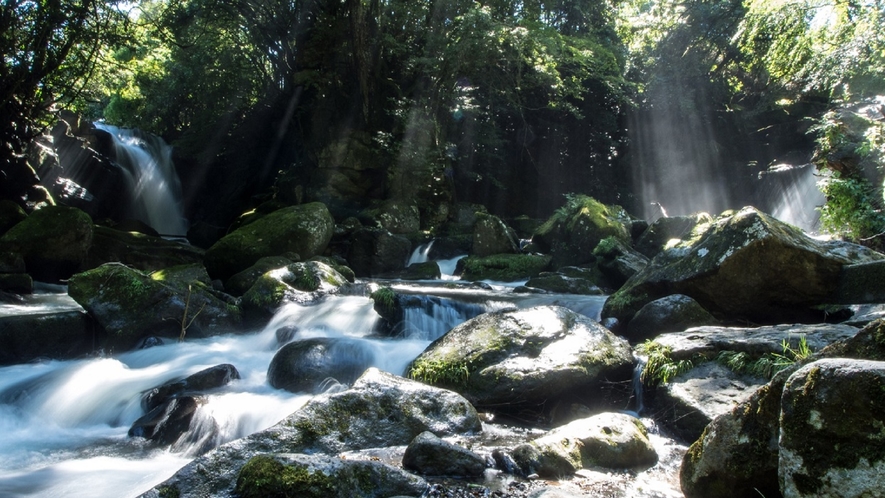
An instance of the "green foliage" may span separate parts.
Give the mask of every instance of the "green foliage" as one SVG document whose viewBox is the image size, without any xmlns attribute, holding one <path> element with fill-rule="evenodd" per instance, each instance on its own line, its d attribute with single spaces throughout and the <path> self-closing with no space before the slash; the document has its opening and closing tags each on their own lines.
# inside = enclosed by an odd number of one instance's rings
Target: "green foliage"
<svg viewBox="0 0 885 498">
<path fill-rule="evenodd" d="M 412 379 L 432 385 L 457 386 L 464 386 L 469 379 L 470 369 L 467 363 L 454 362 L 441 359 L 427 359 L 419 357 L 412 364 L 409 369 L 408 377 Z"/>
<path fill-rule="evenodd" d="M 788 340 L 782 341 L 782 353 L 768 353 L 754 359 L 747 352 L 722 351 L 717 355 L 716 360 L 735 372 L 770 379 L 776 374 L 797 362 L 804 360 L 813 353 L 807 343 L 806 337 L 802 334 L 799 338 L 797 345 L 793 347 Z"/>
<path fill-rule="evenodd" d="M 463 268 L 462 278 L 466 280 L 481 280 L 514 281 L 536 276 L 548 267 L 552 258 L 548 256 L 523 254 L 500 254 L 484 257 L 470 256 L 462 260 Z"/>
<path fill-rule="evenodd" d="M 648 340 L 639 346 L 639 351 L 641 355 L 648 356 L 640 378 L 643 384 L 650 387 L 668 383 L 671 379 L 680 374 L 688 371 L 704 360 L 699 358 L 677 360 L 671 359 L 672 348 L 661 345 L 651 340 Z"/>
</svg>

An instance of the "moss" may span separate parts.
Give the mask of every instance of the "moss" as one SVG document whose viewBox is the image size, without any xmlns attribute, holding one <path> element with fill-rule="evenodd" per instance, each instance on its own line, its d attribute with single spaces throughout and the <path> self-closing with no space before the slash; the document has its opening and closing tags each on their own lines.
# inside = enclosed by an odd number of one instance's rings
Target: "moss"
<svg viewBox="0 0 885 498">
<path fill-rule="evenodd" d="M 370 294 L 370 298 L 374 301 L 374 308 L 378 311 L 380 315 L 385 316 L 393 312 L 396 304 L 396 293 L 389 287 L 381 287 Z"/>
<path fill-rule="evenodd" d="M 300 467 L 284 465 L 270 456 L 259 455 L 251 459 L 241 470 L 238 477 L 235 490 L 237 494 L 243 498 L 326 498 L 337 495 L 334 479 L 318 471 L 312 473 L 307 469 Z"/>
<path fill-rule="evenodd" d="M 159 486 L 157 489 L 159 498 L 180 498 L 180 492 L 177 487 L 169 486 Z"/>
<path fill-rule="evenodd" d="M 462 278 L 466 280 L 484 280 L 513 281 L 525 279 L 536 276 L 548 267 L 551 260 L 550 256 L 514 254 L 501 254 L 484 257 L 471 256 L 463 259 L 463 269 Z"/>
<path fill-rule="evenodd" d="M 433 385 L 443 385 L 452 387 L 463 386 L 468 382 L 470 375 L 470 367 L 468 362 L 458 361 L 449 361 L 441 359 L 420 357 L 412 363 L 408 373 L 409 378 Z"/>
</svg>

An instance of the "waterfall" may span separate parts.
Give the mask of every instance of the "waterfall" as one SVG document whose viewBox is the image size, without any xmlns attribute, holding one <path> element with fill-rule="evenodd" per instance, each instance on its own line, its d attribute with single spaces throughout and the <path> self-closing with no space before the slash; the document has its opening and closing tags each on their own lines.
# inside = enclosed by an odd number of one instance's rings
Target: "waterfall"
<svg viewBox="0 0 885 498">
<path fill-rule="evenodd" d="M 413 252 L 408 261 L 406 266 L 409 266 L 413 264 L 423 263 L 428 261 L 428 256 L 434 242 L 434 239 L 424 244 L 419 245 Z"/>
<path fill-rule="evenodd" d="M 130 196 L 127 216 L 144 222 L 165 236 L 178 237 L 185 237 L 188 228 L 181 203 L 181 185 L 172 161 L 172 148 L 159 137 L 134 130 L 120 128 L 96 122 L 96 127 L 109 133 L 113 138 L 116 163 L 124 173 Z"/>
</svg>

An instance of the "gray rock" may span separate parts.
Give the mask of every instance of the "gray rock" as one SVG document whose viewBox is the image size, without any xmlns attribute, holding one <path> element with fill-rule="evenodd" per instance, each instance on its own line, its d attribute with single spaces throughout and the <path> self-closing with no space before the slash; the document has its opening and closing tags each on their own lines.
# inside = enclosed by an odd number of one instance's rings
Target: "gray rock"
<svg viewBox="0 0 885 498">
<path fill-rule="evenodd" d="M 577 420 L 553 430 L 547 434 L 515 449 L 512 456 L 525 474 L 537 473 L 541 477 L 557 478 L 563 475 L 570 475 L 585 467 L 600 467 L 616 469 L 645 469 L 654 465 L 658 460 L 657 454 L 647 437 L 646 430 L 641 421 L 629 415 L 617 413 L 604 413 L 591 417 Z"/>
<path fill-rule="evenodd" d="M 613 316 L 626 323 L 647 303 L 666 295 L 683 294 L 691 297 L 713 314 L 731 319 L 744 319 L 759 323 L 785 323 L 824 318 L 823 312 L 811 308 L 825 303 L 836 287 L 842 266 L 885 259 L 883 255 L 860 246 L 836 245 L 812 239 L 798 229 L 749 207 L 736 212 L 721 216 L 691 239 L 675 245 L 656 256 L 647 268 L 633 277 L 605 302 L 602 317 Z"/>
<path fill-rule="evenodd" d="M 557 293 L 588 295 L 603 295 L 605 292 L 596 285 L 595 280 L 584 278 L 570 276 L 561 272 L 543 272 L 536 277 L 533 277 L 526 282 L 525 286 L 531 289 L 534 289 Z"/>
<path fill-rule="evenodd" d="M 514 231 L 509 227 L 499 218 L 493 215 L 482 213 L 478 213 L 476 223 L 473 230 L 473 238 L 472 255 L 481 257 L 490 256 L 496 254 L 512 254 L 519 253 L 519 245 Z"/>
<path fill-rule="evenodd" d="M 269 256 L 261 258 L 248 268 L 234 275 L 225 282 L 225 290 L 235 296 L 241 296 L 247 292 L 255 283 L 259 278 L 269 271 L 287 266 L 294 262 L 288 258 L 283 256 Z"/>
<path fill-rule="evenodd" d="M 521 406 L 549 403 L 557 397 L 571 391 L 580 390 L 588 397 L 604 378 L 609 381 L 625 380 L 631 377 L 633 360 L 629 345 L 593 320 L 562 307 L 550 306 L 483 314 L 456 327 L 430 345 L 411 365 L 408 371 L 410 377 L 457 391 L 477 405 L 495 410 L 515 409 Z"/>
<path fill-rule="evenodd" d="M 271 496 L 289 496 L 303 498 L 386 498 L 398 495 L 422 496 L 428 486 L 424 480 L 395 467 L 379 462 L 342 459 L 330 456 L 274 453 L 255 456 L 241 469 L 237 478 L 236 495 L 243 498 L 263 498 Z"/>
<path fill-rule="evenodd" d="M 790 376 L 784 387 L 781 403 L 780 438 L 778 471 L 784 497 L 885 497 L 885 442 L 883 436 L 885 415 L 885 362 L 847 359 L 824 359 L 804 366 Z"/>
<path fill-rule="evenodd" d="M 643 270 L 649 263 L 649 259 L 645 256 L 632 248 L 624 241 L 615 237 L 608 237 L 600 242 L 593 251 L 593 255 L 597 257 L 597 265 L 614 288 L 618 288 L 626 282 L 629 278 Z"/>
<path fill-rule="evenodd" d="M 347 259 L 350 266 L 358 277 L 373 277 L 399 271 L 405 268 L 411 252 L 411 244 L 408 239 L 402 236 L 393 234 L 385 230 L 364 228 L 358 230 L 351 236 Z"/>
<path fill-rule="evenodd" d="M 217 497 L 232 497 L 239 472 L 249 459 L 261 453 L 278 452 L 337 454 L 346 451 L 408 444 L 421 432 L 430 431 L 441 436 L 470 433 L 482 430 L 475 408 L 460 395 L 399 377 L 371 368 L 356 381 L 351 389 L 338 393 L 315 396 L 302 408 L 271 428 L 221 446 L 185 466 L 172 477 L 144 495 L 156 497 L 164 493 L 174 493 L 181 498 L 212 496 Z"/>
<path fill-rule="evenodd" d="M 306 339 L 288 343 L 277 351 L 270 363 L 267 374 L 267 380 L 272 387 L 289 391 L 315 393 L 321 392 L 328 379 L 332 379 L 342 384 L 352 384 L 374 361 L 374 352 L 362 341 L 345 337 L 335 338 L 324 337 Z"/>
<path fill-rule="evenodd" d="M 718 324 L 718 320 L 691 298 L 684 295 L 676 294 L 655 300 L 642 307 L 628 324 L 625 336 L 631 341 L 636 342 L 651 338 L 662 333 L 683 331 L 691 327 Z"/>
<path fill-rule="evenodd" d="M 667 243 L 673 239 L 683 239 L 689 237 L 692 231 L 697 225 L 712 222 L 712 217 L 706 213 L 699 213 L 694 215 L 685 216 L 663 217 L 659 218 L 649 226 L 636 241 L 634 246 L 637 251 L 649 258 L 653 258 L 659 253 L 664 250 Z"/>
<path fill-rule="evenodd" d="M 426 431 L 415 437 L 405 450 L 402 461 L 403 468 L 415 471 L 421 474 L 437 476 L 476 477 L 482 476 L 486 467 L 485 458 L 467 449 L 439 438 L 432 433 Z"/>
</svg>

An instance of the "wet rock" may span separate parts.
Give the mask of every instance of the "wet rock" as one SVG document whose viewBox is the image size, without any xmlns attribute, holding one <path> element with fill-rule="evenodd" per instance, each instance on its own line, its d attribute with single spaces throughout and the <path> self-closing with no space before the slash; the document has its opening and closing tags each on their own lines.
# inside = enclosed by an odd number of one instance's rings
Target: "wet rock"
<svg viewBox="0 0 885 498">
<path fill-rule="evenodd" d="M 195 247 L 157 237 L 134 232 L 122 231 L 102 226 L 95 226 L 93 241 L 83 265 L 83 270 L 94 269 L 106 263 L 118 262 L 142 271 L 151 272 L 174 266 L 196 264 L 202 266 L 204 251 Z"/>
<path fill-rule="evenodd" d="M 715 361 L 709 361 L 678 375 L 665 385 L 657 388 L 654 398 L 653 410 L 657 419 L 671 430 L 674 435 L 685 441 L 696 441 L 709 423 L 718 416 L 728 412 L 739 404 L 744 402 L 760 387 L 766 383 L 766 379 L 738 373 Z"/>
<path fill-rule="evenodd" d="M 499 254 L 485 257 L 470 256 L 462 259 L 457 263 L 462 270 L 461 275 L 463 280 L 490 280 L 507 282 L 528 279 L 538 275 L 549 267 L 551 259 L 549 256 L 522 254 Z"/>
<path fill-rule="evenodd" d="M 342 287 L 348 284 L 347 279 L 333 268 L 317 261 L 291 263 L 287 266 L 271 270 L 262 275 L 242 297 L 241 304 L 246 322 L 253 326 L 261 326 L 268 322 L 280 307 L 289 302 L 311 302 L 325 295 L 338 293 Z"/>
<path fill-rule="evenodd" d="M 280 209 L 230 233 L 217 242 L 206 251 L 205 260 L 206 267 L 212 277 L 225 280 L 251 266 L 262 257 L 283 255 L 288 252 L 297 253 L 303 259 L 308 259 L 323 252 L 331 239 L 334 228 L 334 220 L 326 207 L 319 203 L 309 203 Z"/>
<path fill-rule="evenodd" d="M 787 378 L 781 402 L 781 411 L 778 471 L 784 497 L 854 497 L 885 496 L 885 442 L 882 437 L 885 424 L 885 397 L 872 394 L 885 392 L 885 362 L 847 359 L 824 359 L 804 366 Z"/>
<path fill-rule="evenodd" d="M 188 394 L 195 395 L 227 385 L 233 380 L 241 378 L 238 371 L 232 364 L 221 364 L 200 371 L 183 379 L 167 382 L 143 393 L 141 403 L 144 410 L 148 412 L 173 398 Z"/>
<path fill-rule="evenodd" d="M 186 465 L 171 478 L 148 492 L 145 496 L 158 496 L 160 492 L 175 493 L 182 498 L 201 496 L 231 496 L 234 491 L 236 476 L 249 459 L 258 454 L 283 448 L 292 453 L 319 453 L 336 454 L 346 451 L 395 445 L 406 445 L 422 432 L 430 431 L 443 437 L 480 431 L 481 424 L 476 412 L 470 403 L 458 394 L 418 383 L 371 368 L 356 381 L 351 389 L 341 392 L 316 396 L 302 408 L 271 428 L 228 443 Z"/>
<path fill-rule="evenodd" d="M 273 387 L 293 392 L 305 392 L 314 393 L 321 392 L 328 379 L 334 379 L 337 383 L 351 384 L 373 363 L 374 354 L 363 341 L 345 338 L 326 338 L 307 339 L 288 343 L 276 353 L 270 363 L 267 374 L 268 383 Z"/>
<path fill-rule="evenodd" d="M 645 469 L 654 465 L 658 459 L 657 454 L 647 437 L 647 432 L 641 421 L 631 416 L 618 413 L 605 413 L 574 421 L 551 431 L 547 434 L 514 450 L 512 455 L 525 474 L 537 473 L 540 477 L 557 478 L 563 475 L 570 475 L 585 467 L 600 467 L 616 469 Z"/>
<path fill-rule="evenodd" d="M 410 377 L 459 392 L 478 406 L 500 411 L 547 403 L 571 391 L 580 390 L 587 396 L 604 379 L 614 382 L 631 378 L 633 360 L 629 345 L 593 320 L 562 307 L 550 306 L 514 311 L 486 313 L 459 325 L 431 344 L 408 368 Z"/>
<path fill-rule="evenodd" d="M 426 475 L 439 476 L 476 477 L 482 476 L 486 466 L 485 458 L 463 447 L 446 441 L 436 436 L 431 432 L 425 431 L 414 438 L 405 451 L 402 461 L 403 468 Z"/>
<path fill-rule="evenodd" d="M 605 292 L 596 285 L 594 280 L 578 277 L 574 277 L 561 271 L 555 272 L 543 272 L 536 277 L 530 279 L 525 283 L 526 287 L 550 292 L 571 294 L 588 295 L 603 295 Z"/>
<path fill-rule="evenodd" d="M 660 334 L 683 331 L 692 327 L 718 324 L 718 320 L 705 310 L 694 300 L 688 296 L 676 294 L 655 300 L 643 306 L 629 323 L 625 335 L 629 340 L 636 342 L 651 338 Z"/>
<path fill-rule="evenodd" d="M 734 213 L 721 216 L 701 230 L 690 240 L 680 242 L 655 257 L 647 268 L 633 277 L 605 302 L 602 317 L 613 316 L 626 323 L 646 304 L 665 295 L 684 294 L 691 297 L 713 314 L 734 319 L 744 319 L 759 323 L 782 323 L 796 321 L 823 321 L 823 312 L 812 310 L 815 305 L 823 304 L 835 289 L 841 269 L 845 265 L 885 259 L 882 255 L 860 246 L 813 240 L 798 229 L 749 207 Z"/>
<path fill-rule="evenodd" d="M 493 215 L 482 213 L 478 213 L 476 222 L 473 231 L 473 236 L 472 255 L 482 257 L 498 254 L 514 254 L 519 253 L 519 245 L 514 231 L 509 227 L 499 218 Z"/>
<path fill-rule="evenodd" d="M 598 244 L 593 251 L 593 255 L 597 258 L 597 265 L 602 273 L 606 276 L 607 280 L 613 288 L 620 288 L 629 278 L 643 270 L 649 263 L 649 259 L 645 256 L 631 248 L 625 241 L 616 237 L 607 237 Z"/>
<path fill-rule="evenodd" d="M 21 254 L 28 273 L 36 280 L 50 282 L 58 282 L 69 277 L 81 269 L 93 240 L 93 224 L 90 216 L 76 208 L 58 206 L 50 206 L 36 211 L 7 231 L 0 239 L 0 249 Z"/>
<path fill-rule="evenodd" d="M 373 277 L 399 271 L 405 268 L 411 252 L 411 244 L 408 239 L 381 229 L 366 229 L 357 230 L 351 237 L 347 258 L 348 263 L 358 277 Z"/>
<path fill-rule="evenodd" d="M 385 498 L 402 495 L 411 496 L 422 496 L 428 485 L 424 480 L 395 467 L 380 462 L 352 460 L 346 460 L 336 457 L 316 455 L 284 454 L 264 454 L 252 457 L 238 473 L 235 492 L 242 498 L 263 498 L 273 496 L 290 496 L 304 498 Z"/>
<path fill-rule="evenodd" d="M 197 280 L 188 289 L 167 285 L 139 271 L 120 264 L 109 263 L 95 269 L 75 275 L 70 279 L 68 292 L 103 328 L 107 334 L 103 345 L 109 350 L 118 351 L 134 348 L 143 337 L 152 336 L 182 338 L 182 326 L 185 338 L 204 337 L 238 330 L 241 320 L 239 309 L 219 299 Z"/>
<path fill-rule="evenodd" d="M 17 224 L 27 218 L 26 212 L 16 203 L 6 199 L 0 199 L 0 237 Z"/>
<path fill-rule="evenodd" d="M 648 258 L 653 258 L 664 249 L 669 242 L 674 239 L 679 240 L 689 238 L 693 229 L 700 224 L 711 223 L 712 217 L 706 213 L 697 213 L 699 214 L 685 216 L 663 217 L 659 218 L 646 229 L 636 241 L 634 248 Z"/>
<path fill-rule="evenodd" d="M 7 365 L 23 363 L 38 359 L 64 360 L 77 358 L 91 353 L 97 348 L 101 331 L 84 311 L 62 311 L 52 313 L 0 316 L 0 355 L 0 365 Z"/>
<path fill-rule="evenodd" d="M 187 432 L 198 406 L 196 398 L 189 396 L 183 396 L 169 399 L 144 415 L 134 422 L 128 432 L 129 437 L 138 437 L 147 439 L 159 445 L 166 446 L 174 444 L 181 436 Z"/>
</svg>

